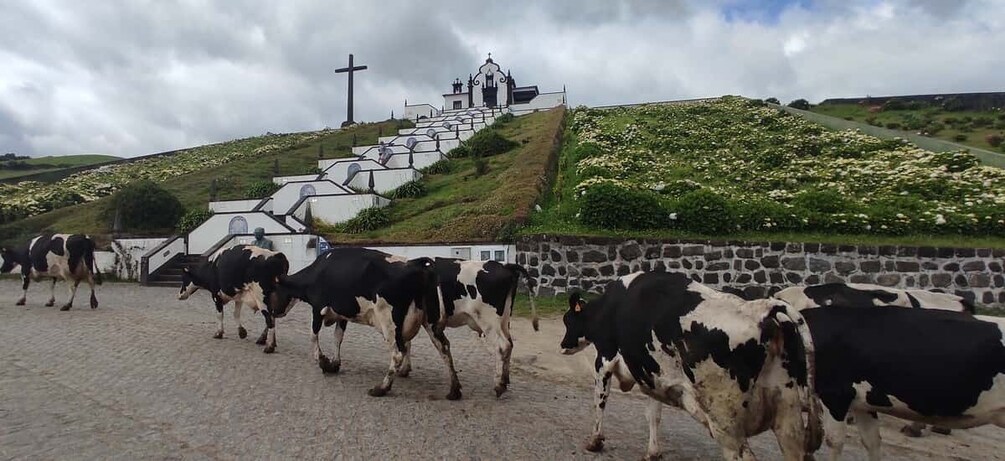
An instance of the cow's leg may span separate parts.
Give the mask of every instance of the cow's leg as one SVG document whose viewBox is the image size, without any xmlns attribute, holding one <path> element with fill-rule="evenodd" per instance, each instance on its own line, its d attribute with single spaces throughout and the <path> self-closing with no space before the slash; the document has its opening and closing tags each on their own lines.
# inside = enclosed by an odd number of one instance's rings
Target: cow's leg
<svg viewBox="0 0 1005 461">
<path fill-rule="evenodd" d="M 99 304 L 95 294 L 95 282 L 93 274 L 89 273 L 87 279 L 90 289 L 90 298 L 89 300 L 91 309 L 96 309 Z"/>
<path fill-rule="evenodd" d="M 440 354 L 446 366 L 450 383 L 450 389 L 446 398 L 449 400 L 457 400 L 462 397 L 461 386 L 453 363 L 449 340 L 445 335 L 442 328 L 435 328 L 427 324 L 424 327 L 434 346 Z"/>
<path fill-rule="evenodd" d="M 595 423 L 593 433 L 585 446 L 586 450 L 593 452 L 600 452 L 603 448 L 604 438 L 602 429 L 603 425 L 603 417 L 610 391 L 611 383 L 613 372 L 610 368 L 610 362 L 603 361 L 598 356 L 598 369 L 595 378 L 594 407 L 595 405 Z"/>
<path fill-rule="evenodd" d="M 265 320 L 266 326 L 266 345 L 262 352 L 269 354 L 275 352 L 276 347 L 275 322 L 273 317 L 268 309 L 260 309 Z"/>
<path fill-rule="evenodd" d="M 404 347 L 403 359 L 401 366 L 397 372 L 397 377 L 407 377 L 410 375 L 411 367 L 410 350 L 411 352 L 411 342 L 406 340 Z"/>
<path fill-rule="evenodd" d="M 55 289 L 55 286 L 57 282 L 57 278 L 53 277 L 51 282 L 50 289 L 50 297 L 48 301 L 43 305 L 46 307 L 50 307 L 54 306 L 55 302 L 55 297 L 54 293 Z"/>
<path fill-rule="evenodd" d="M 312 315 L 312 323 L 311 321 L 312 331 L 311 342 L 313 358 L 317 362 L 323 373 L 337 373 L 339 370 L 339 363 L 330 361 L 324 354 L 320 347 L 319 339 L 319 335 L 325 321 L 319 311 L 315 311 Z"/>
<path fill-rule="evenodd" d="M 861 440 L 867 451 L 869 460 L 872 461 L 878 461 L 881 459 L 880 450 L 881 441 L 879 427 L 878 415 L 875 413 L 860 411 L 856 411 L 854 415 L 856 422 L 856 426 L 859 432 Z"/>
<path fill-rule="evenodd" d="M 649 438 L 645 460 L 656 460 L 660 458 L 661 454 L 659 443 L 659 430 L 661 419 L 661 414 L 663 403 L 653 398 L 646 410 L 646 415 L 649 426 Z"/>
<path fill-rule="evenodd" d="M 268 336 L 269 328 L 266 326 L 256 341 L 257 346 L 258 345 L 265 345 L 267 341 Z"/>
<path fill-rule="evenodd" d="M 78 287 L 80 282 L 79 280 L 74 280 L 72 284 L 70 284 L 70 297 L 66 304 L 59 309 L 62 311 L 67 311 L 72 308 L 72 306 L 75 296 Z"/>
<path fill-rule="evenodd" d="M 242 301 L 235 299 L 234 312 L 234 318 L 238 326 L 238 334 L 239 338 L 243 339 L 247 337 L 247 330 L 243 326 L 241 319 Z"/>
<path fill-rule="evenodd" d="M 30 284 L 30 280 L 29 276 L 22 273 L 22 286 L 23 292 L 22 296 L 16 303 L 17 306 L 22 306 L 26 304 L 27 291 Z"/>
<path fill-rule="evenodd" d="M 912 422 L 900 428 L 900 432 L 909 437 L 922 437 L 926 424 L 919 422 Z"/>
<path fill-rule="evenodd" d="M 950 435 L 952 430 L 953 429 L 945 427 L 939 426 L 934 426 L 934 425 L 930 428 L 933 433 L 935 433 L 943 435 Z"/>
<path fill-rule="evenodd" d="M 212 338 L 218 339 L 222 339 L 224 336 L 224 306 L 222 302 L 218 300 L 215 300 L 215 306 L 218 313 L 218 329 Z"/>
<path fill-rule="evenodd" d="M 803 461 L 806 454 L 806 441 L 808 434 L 804 425 L 802 403 L 797 390 L 787 388 L 782 390 L 780 394 L 775 400 L 776 410 L 772 422 L 772 429 L 785 460 L 790 461 Z"/>
<path fill-rule="evenodd" d="M 389 351 L 390 356 L 389 365 L 382 382 L 368 391 L 369 395 L 375 397 L 385 396 L 391 388 L 396 374 L 400 367 L 403 360 L 403 348 L 399 348 L 397 341 L 398 329 L 396 325 L 392 321 L 390 312 L 385 313 L 381 312 L 376 312 L 374 317 L 378 317 L 377 322 Z"/>
<path fill-rule="evenodd" d="M 497 397 L 501 396 L 507 389 L 509 381 L 509 364 L 512 351 L 512 341 L 499 325 L 496 325 L 490 329 L 486 329 L 486 336 L 490 338 L 493 343 L 493 348 L 498 357 L 495 391 Z"/>
<path fill-rule="evenodd" d="M 345 332 L 347 327 L 348 321 L 345 320 L 335 321 L 334 338 L 334 345 L 335 347 L 332 364 L 333 373 L 337 373 L 340 369 L 340 353 L 341 345 L 343 341 Z"/>
<path fill-rule="evenodd" d="M 825 441 L 830 450 L 829 460 L 836 461 L 841 457 L 846 439 L 847 428 L 848 424 L 845 421 L 834 419 L 829 410 L 824 407 L 823 416 L 823 428 L 825 437 Z"/>
</svg>

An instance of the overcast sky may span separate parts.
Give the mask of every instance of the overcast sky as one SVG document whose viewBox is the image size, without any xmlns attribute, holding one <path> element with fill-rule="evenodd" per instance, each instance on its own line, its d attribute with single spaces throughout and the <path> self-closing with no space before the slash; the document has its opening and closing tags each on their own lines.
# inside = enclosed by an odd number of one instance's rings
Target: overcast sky
<svg viewBox="0 0 1005 461">
<path fill-rule="evenodd" d="M 801 97 L 815 102 L 828 97 L 945 92 L 1005 91 L 1005 0 L 693 0 L 433 1 L 153 1 L 15 0 L 0 4 L 0 151 L 34 155 L 96 153 L 131 156 L 273 132 L 305 131 L 338 126 L 345 118 L 346 77 L 332 71 L 344 65 L 350 52 L 369 69 L 356 76 L 356 120 L 373 121 L 401 113 L 404 100 L 440 105 L 454 78 L 472 73 L 489 52 L 504 69 L 511 69 L 518 85 L 537 84 L 543 92 L 567 87 L 570 105 L 597 105 L 736 94 L 787 101 Z"/>
</svg>

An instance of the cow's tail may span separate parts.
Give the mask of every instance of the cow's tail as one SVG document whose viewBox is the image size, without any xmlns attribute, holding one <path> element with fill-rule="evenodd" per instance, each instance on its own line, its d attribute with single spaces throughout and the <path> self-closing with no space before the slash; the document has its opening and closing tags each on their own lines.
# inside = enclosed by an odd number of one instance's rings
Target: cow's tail
<svg viewBox="0 0 1005 461">
<path fill-rule="evenodd" d="M 811 454 L 820 448 L 823 439 L 822 410 L 816 391 L 815 351 L 811 335 L 805 319 L 796 309 L 790 306 L 783 308 L 777 308 L 772 311 L 773 319 L 781 329 L 783 340 L 784 352 L 792 365 L 790 372 L 802 367 L 805 371 L 805 383 L 799 383 L 801 404 L 802 408 L 807 409 L 807 419 L 804 427 L 806 436 L 804 441 L 806 453 Z"/>
<path fill-rule="evenodd" d="M 534 289 L 536 284 L 535 282 L 527 270 L 521 265 L 509 263 L 505 265 L 506 268 L 520 275 L 523 275 L 527 285 L 530 304 L 532 312 L 532 326 L 535 331 L 539 331 L 539 319 L 535 299 Z"/>
<path fill-rule="evenodd" d="M 103 283 L 101 274 L 95 261 L 95 251 L 96 247 L 93 241 L 89 238 L 85 241 L 89 242 L 84 253 L 84 261 L 88 269 L 94 276 L 95 283 L 100 286 Z"/>
</svg>

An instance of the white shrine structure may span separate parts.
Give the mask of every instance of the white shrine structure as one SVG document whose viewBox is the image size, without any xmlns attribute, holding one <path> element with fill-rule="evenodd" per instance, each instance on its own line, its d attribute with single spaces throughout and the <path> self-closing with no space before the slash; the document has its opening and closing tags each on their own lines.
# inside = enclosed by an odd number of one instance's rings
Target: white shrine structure
<svg viewBox="0 0 1005 461">
<path fill-rule="evenodd" d="M 168 239 L 143 256 L 141 262 L 141 281 L 145 283 L 173 283 L 183 267 L 203 260 L 220 249 L 252 241 L 254 228 L 262 227 L 277 248 L 290 259 L 291 273 L 310 264 L 316 256 L 320 238 L 309 233 L 311 217 L 334 225 L 351 219 L 364 209 L 388 206 L 392 202 L 386 195 L 407 182 L 422 179 L 421 169 L 447 158 L 445 154 L 505 113 L 521 115 L 566 104 L 565 92 L 539 93 L 536 86 L 517 87 L 509 72 L 503 75 L 499 66 L 489 57 L 474 76 L 469 76 L 466 93 L 459 79 L 453 83 L 453 92 L 444 95 L 444 106 L 438 109 L 429 104 L 405 105 L 405 117 L 415 121 L 415 128 L 400 129 L 396 134 L 378 137 L 378 144 L 352 147 L 350 157 L 318 160 L 320 174 L 274 177 L 273 182 L 282 187 L 268 197 L 246 200 L 212 201 L 207 204 L 213 216 L 186 235 Z M 449 252 L 443 256 L 470 258 L 472 254 L 500 259 L 499 245 L 485 245 L 481 247 Z M 398 253 L 412 257 L 418 253 L 436 253 L 430 246 L 417 247 L 396 247 Z"/>
</svg>

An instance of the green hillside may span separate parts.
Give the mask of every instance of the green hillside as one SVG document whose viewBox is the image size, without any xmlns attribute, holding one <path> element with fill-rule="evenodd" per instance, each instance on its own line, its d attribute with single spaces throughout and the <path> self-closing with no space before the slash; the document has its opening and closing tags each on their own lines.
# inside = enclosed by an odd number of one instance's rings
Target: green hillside
<svg viewBox="0 0 1005 461">
<path fill-rule="evenodd" d="M 84 166 L 113 161 L 122 159 L 114 156 L 97 154 L 83 154 L 79 155 L 53 156 L 40 157 L 14 161 L 0 160 L 0 179 L 16 178 L 22 176 L 45 172 L 56 171 L 66 168 Z"/>
<path fill-rule="evenodd" d="M 863 104 L 843 103 L 831 103 L 812 106 L 811 111 L 839 118 L 912 133 L 920 133 L 940 139 L 992 151 L 1005 152 L 1005 144 L 1001 144 L 1005 137 L 1005 112 L 1000 110 L 978 111 L 948 111 L 941 107 L 915 101 L 908 103 L 889 102 L 883 105 L 868 106 Z"/>
<path fill-rule="evenodd" d="M 710 102 L 690 104 L 655 104 L 628 108 L 576 109 L 570 116 L 566 142 L 559 158 L 559 175 L 541 213 L 532 214 L 531 225 L 521 233 L 763 241 L 795 241 L 880 244 L 887 243 L 957 246 L 1005 246 L 1005 170 L 980 165 L 976 157 L 966 152 L 928 152 L 901 140 L 882 140 L 854 131 L 831 131 L 801 118 L 740 97 L 725 97 Z"/>
<path fill-rule="evenodd" d="M 0 242 L 20 242 L 43 230 L 90 233 L 106 241 L 112 224 L 100 218 L 110 200 L 104 188 L 112 183 L 124 184 L 137 179 L 152 179 L 177 196 L 186 209 L 206 209 L 212 180 L 217 178 L 217 198 L 221 200 L 245 198 L 245 190 L 255 182 L 270 181 L 273 176 L 303 174 L 317 168 L 319 146 L 327 159 L 349 155 L 354 133 L 360 145 L 375 143 L 379 132 L 390 134 L 400 126 L 409 126 L 411 122 L 389 121 L 361 125 L 347 130 L 311 132 L 282 135 L 270 135 L 193 148 L 175 156 L 150 159 L 128 164 L 105 173 L 69 178 L 54 185 L 10 186 L 0 185 L 0 207 L 8 202 L 21 207 L 27 200 L 33 206 L 38 204 L 38 197 L 60 197 L 69 192 L 75 194 L 73 198 L 83 198 L 87 202 L 58 208 L 25 218 L 12 220 L 0 226 Z M 278 174 L 273 170 L 278 159 Z M 173 231 L 165 228 L 160 235 Z"/>
</svg>

